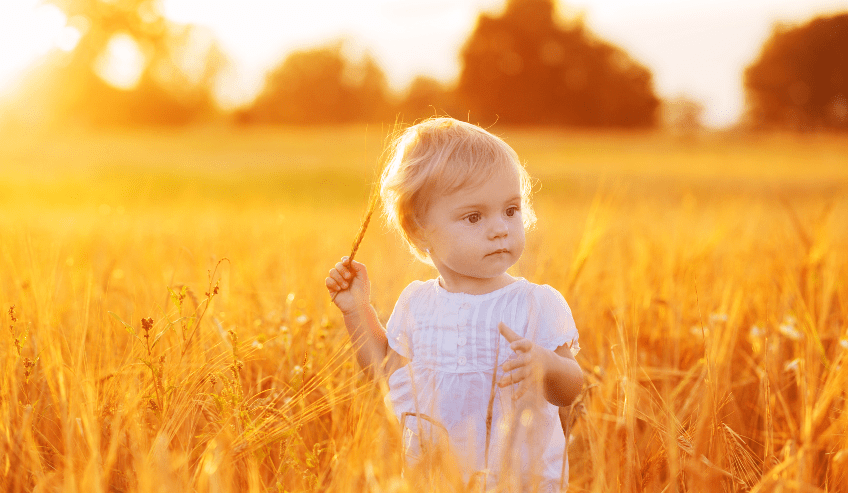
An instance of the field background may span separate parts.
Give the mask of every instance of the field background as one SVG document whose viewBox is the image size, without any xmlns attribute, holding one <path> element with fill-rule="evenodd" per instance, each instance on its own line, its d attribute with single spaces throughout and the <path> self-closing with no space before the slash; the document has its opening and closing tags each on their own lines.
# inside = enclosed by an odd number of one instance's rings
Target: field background
<svg viewBox="0 0 848 493">
<path fill-rule="evenodd" d="M 382 404 L 380 390 L 359 373 L 341 318 L 328 299 L 323 279 L 332 265 L 348 252 L 373 183 L 386 131 L 358 127 L 202 130 L 0 135 L 0 365 L 0 488 L 4 491 L 209 491 L 413 491 L 412 473 L 402 478 L 397 429 Z M 572 412 L 570 491 L 848 491 L 848 415 L 846 411 L 848 336 L 848 138 L 823 135 L 671 134 L 601 134 L 495 128 L 518 152 L 537 182 L 535 200 L 539 220 L 515 274 L 559 289 L 568 300 L 578 325 L 587 390 Z M 368 231 L 357 258 L 369 267 L 375 308 L 385 322 L 401 289 L 411 280 L 433 278 L 377 220 Z M 445 472 L 443 481 L 424 489 L 465 491 L 453 475 Z M 142 318 L 153 321 L 146 340 Z"/>
</svg>

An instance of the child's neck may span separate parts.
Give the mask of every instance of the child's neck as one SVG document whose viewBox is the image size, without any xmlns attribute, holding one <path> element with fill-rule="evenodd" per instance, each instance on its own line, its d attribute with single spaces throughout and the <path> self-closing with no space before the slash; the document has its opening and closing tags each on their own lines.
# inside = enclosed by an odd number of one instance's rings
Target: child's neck
<svg viewBox="0 0 848 493">
<path fill-rule="evenodd" d="M 440 272 L 440 276 L 438 280 L 440 286 L 448 292 L 457 293 L 462 293 L 476 295 L 486 294 L 504 287 L 516 281 L 516 279 L 506 273 L 493 278 L 477 278 L 460 275 L 455 273 L 447 274 Z"/>
</svg>

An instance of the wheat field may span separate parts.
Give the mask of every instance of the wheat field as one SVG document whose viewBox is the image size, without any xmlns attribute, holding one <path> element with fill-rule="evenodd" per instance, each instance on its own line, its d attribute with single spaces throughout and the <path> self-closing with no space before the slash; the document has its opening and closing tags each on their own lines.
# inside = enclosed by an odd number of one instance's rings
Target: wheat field
<svg viewBox="0 0 848 493">
<path fill-rule="evenodd" d="M 47 133 L 8 132 L 0 136 L 0 365 L 0 490 L 7 492 L 281 492 L 322 491 L 345 492 L 470 491 L 448 467 L 423 488 L 414 472 L 403 473 L 398 428 L 382 402 L 383 389 L 367 380 L 356 365 L 346 330 L 323 285 L 327 270 L 351 248 L 378 165 L 384 129 L 348 128 L 207 129 Z M 711 135 L 607 134 L 493 128 L 521 155 L 536 183 L 535 203 L 539 221 L 513 274 L 556 287 L 570 303 L 578 328 L 587 389 L 571 410 L 569 492 L 848 491 L 848 283 L 848 138 L 822 135 Z M 368 266 L 375 306 L 384 322 L 406 283 L 436 275 L 413 259 L 393 234 L 374 220 L 356 257 Z"/>
</svg>

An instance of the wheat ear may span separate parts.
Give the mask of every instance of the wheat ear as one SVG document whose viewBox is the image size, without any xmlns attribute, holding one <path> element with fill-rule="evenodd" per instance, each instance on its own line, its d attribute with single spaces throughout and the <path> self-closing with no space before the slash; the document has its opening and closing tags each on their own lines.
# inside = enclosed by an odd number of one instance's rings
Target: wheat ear
<svg viewBox="0 0 848 493">
<path fill-rule="evenodd" d="M 346 263 L 349 267 L 352 263 L 364 236 L 373 214 L 376 209 L 379 202 L 379 195 L 376 186 L 372 191 L 367 210 L 358 232 L 352 244 L 351 252 Z M 331 301 L 334 301 L 336 296 L 340 291 L 336 291 L 331 297 Z"/>
</svg>

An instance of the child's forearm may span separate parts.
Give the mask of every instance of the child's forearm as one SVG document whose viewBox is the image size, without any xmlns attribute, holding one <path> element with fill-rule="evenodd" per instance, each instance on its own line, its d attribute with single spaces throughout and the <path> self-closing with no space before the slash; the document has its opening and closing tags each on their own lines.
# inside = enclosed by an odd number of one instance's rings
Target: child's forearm
<svg viewBox="0 0 848 493">
<path fill-rule="evenodd" d="M 546 400 L 556 406 L 563 407 L 571 405 L 583 389 L 583 373 L 579 365 L 570 353 L 566 356 L 562 356 L 553 351 L 546 351 L 544 378 L 544 395 Z"/>
<path fill-rule="evenodd" d="M 386 356 L 388 344 L 385 332 L 377 316 L 375 309 L 369 304 L 365 304 L 353 311 L 344 315 L 345 324 L 356 352 L 358 362 L 368 375 L 372 377 L 379 371 Z"/>
</svg>

